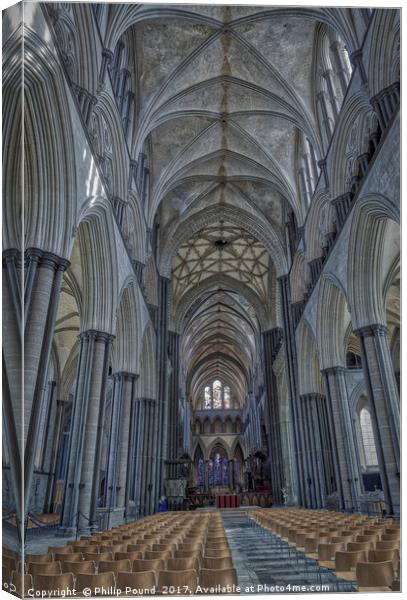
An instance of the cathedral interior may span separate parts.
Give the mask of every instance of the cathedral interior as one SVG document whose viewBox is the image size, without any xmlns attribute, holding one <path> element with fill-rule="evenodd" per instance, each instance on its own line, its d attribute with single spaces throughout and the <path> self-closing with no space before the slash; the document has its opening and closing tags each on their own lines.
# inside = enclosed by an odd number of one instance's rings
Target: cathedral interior
<svg viewBox="0 0 407 600">
<path fill-rule="evenodd" d="M 235 552 L 246 536 L 250 545 L 265 531 L 274 553 L 285 553 L 286 524 L 323 518 L 381 529 L 382 545 L 400 524 L 400 10 L 294 6 L 33 2 L 3 10 L 3 547 L 8 589 L 20 554 L 44 556 L 49 547 L 102 541 L 104 532 L 181 531 L 208 540 L 215 532 L 226 531 L 232 563 L 241 581 L 256 577 Z M 28 564 L 27 578 L 43 577 Z M 48 577 L 63 577 L 59 571 L 47 570 Z M 391 549 L 375 545 L 373 553 Z"/>
</svg>

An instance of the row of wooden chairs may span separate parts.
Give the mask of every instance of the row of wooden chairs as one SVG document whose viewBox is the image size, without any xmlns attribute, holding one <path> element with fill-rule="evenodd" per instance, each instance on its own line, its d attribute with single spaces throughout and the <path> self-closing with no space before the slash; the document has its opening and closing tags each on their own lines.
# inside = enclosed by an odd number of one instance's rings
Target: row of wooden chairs
<svg viewBox="0 0 407 600">
<path fill-rule="evenodd" d="M 109 531 L 90 536 L 84 536 L 77 542 L 69 542 L 63 547 L 50 547 L 45 555 L 24 555 L 24 563 L 12 550 L 4 555 L 3 566 L 10 575 L 7 580 L 21 591 L 32 587 L 36 590 L 49 589 L 70 589 L 74 584 L 78 590 L 84 581 L 88 583 L 84 587 L 105 588 L 114 584 L 117 588 L 163 589 L 167 587 L 184 587 L 193 593 L 198 583 L 204 587 L 211 585 L 237 585 L 237 577 L 233 565 L 229 546 L 219 512 L 197 517 L 187 513 L 174 515 L 159 515 L 117 527 Z"/>
<path fill-rule="evenodd" d="M 219 570 L 201 569 L 199 573 L 193 569 L 181 571 L 162 570 L 157 572 L 153 571 L 132 572 L 128 571 L 97 573 L 76 573 L 25 575 L 22 583 L 22 577 L 13 571 L 11 581 L 17 593 L 21 593 L 24 585 L 25 596 L 30 588 L 36 591 L 47 591 L 54 590 L 56 596 L 62 591 L 74 590 L 81 595 L 84 589 L 91 590 L 91 596 L 106 596 L 106 590 L 115 590 L 115 595 L 126 595 L 130 596 L 145 595 L 156 593 L 183 595 L 195 594 L 198 586 L 210 593 L 210 589 L 216 586 L 220 589 L 239 585 L 235 568 Z"/>
<path fill-rule="evenodd" d="M 400 559 L 399 549 L 400 539 L 400 527 L 397 521 L 326 511 L 287 509 L 251 512 L 252 517 L 257 523 L 306 556 L 318 560 L 320 566 L 334 570 L 338 578 L 357 582 L 359 591 L 382 590 L 387 591 L 399 589 Z"/>
</svg>

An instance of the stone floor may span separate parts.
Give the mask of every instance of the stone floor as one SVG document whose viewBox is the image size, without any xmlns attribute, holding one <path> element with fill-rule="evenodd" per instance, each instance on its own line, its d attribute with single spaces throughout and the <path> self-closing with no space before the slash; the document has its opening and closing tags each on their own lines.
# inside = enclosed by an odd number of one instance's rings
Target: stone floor
<svg viewBox="0 0 407 600">
<path fill-rule="evenodd" d="M 245 515 L 234 515 L 230 512 L 222 516 L 242 594 L 270 593 L 335 592 L 353 592 L 357 590 L 350 583 L 336 578 L 335 573 L 331 570 L 320 567 L 317 561 L 308 558 L 302 553 L 297 551 L 281 540 L 256 524 Z"/>
</svg>

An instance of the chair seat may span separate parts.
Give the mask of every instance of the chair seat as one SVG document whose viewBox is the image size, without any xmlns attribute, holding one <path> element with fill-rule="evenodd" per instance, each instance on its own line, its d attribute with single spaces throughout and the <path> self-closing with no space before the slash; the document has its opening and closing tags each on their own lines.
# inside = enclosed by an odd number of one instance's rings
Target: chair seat
<svg viewBox="0 0 407 600">
<path fill-rule="evenodd" d="M 336 571 L 335 573 L 337 578 L 340 579 L 341 579 L 348 581 L 356 581 L 356 573 L 355 571 L 351 571 L 341 572 Z"/>
</svg>

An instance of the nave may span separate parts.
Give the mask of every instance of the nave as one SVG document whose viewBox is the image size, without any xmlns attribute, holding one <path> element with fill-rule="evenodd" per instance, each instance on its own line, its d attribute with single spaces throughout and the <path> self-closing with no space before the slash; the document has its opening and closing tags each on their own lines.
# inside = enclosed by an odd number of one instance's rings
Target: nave
<svg viewBox="0 0 407 600">
<path fill-rule="evenodd" d="M 46 554 L 49 547 L 116 534 L 162 518 L 191 520 L 229 518 L 228 510 L 248 517 L 285 509 L 295 525 L 295 510 L 320 511 L 358 520 L 356 536 L 366 537 L 363 519 L 399 521 L 401 468 L 400 395 L 400 10 L 362 7 L 50 2 L 28 2 L 21 6 L 10 7 L 3 14 L 4 200 L 3 239 L 3 509 L 4 547 L 19 554 L 8 570 L 16 572 L 21 553 Z M 272 531 L 263 539 L 289 556 L 296 579 L 333 578 L 315 556 L 301 557 L 302 547 Z M 268 557 L 276 581 L 286 575 L 273 550 Z M 248 556 L 247 572 L 263 580 L 260 555 L 255 565 Z M 254 539 L 268 523 L 247 528 L 246 519 L 241 526 Z M 21 76 L 21 32 L 24 36 L 24 80 Z M 239 528 L 231 526 L 230 534 L 240 549 Z M 381 551 L 386 530 L 369 550 Z M 310 555 L 320 551 L 315 542 L 310 542 Z"/>
</svg>

